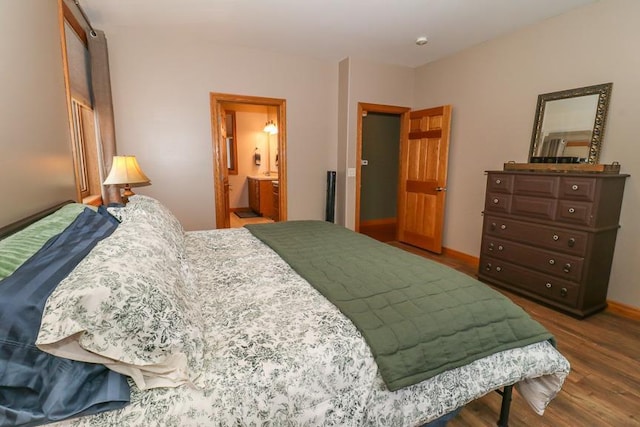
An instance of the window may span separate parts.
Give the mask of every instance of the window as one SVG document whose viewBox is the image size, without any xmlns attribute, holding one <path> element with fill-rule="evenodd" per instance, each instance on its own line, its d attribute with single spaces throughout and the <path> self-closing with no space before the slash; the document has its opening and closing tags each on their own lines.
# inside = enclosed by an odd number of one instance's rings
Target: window
<svg viewBox="0 0 640 427">
<path fill-rule="evenodd" d="M 227 158 L 228 174 L 233 175 L 238 175 L 237 147 L 236 132 L 236 120 L 235 111 L 226 111 L 225 119 L 226 123 L 225 125 L 226 135 L 226 144 Z"/>
<path fill-rule="evenodd" d="M 74 98 L 71 99 L 72 108 L 72 136 L 74 163 L 78 184 L 83 202 L 90 203 L 92 198 L 100 198 L 101 194 L 101 182 L 99 172 L 98 150 L 95 126 L 95 117 L 92 109 Z"/>
</svg>

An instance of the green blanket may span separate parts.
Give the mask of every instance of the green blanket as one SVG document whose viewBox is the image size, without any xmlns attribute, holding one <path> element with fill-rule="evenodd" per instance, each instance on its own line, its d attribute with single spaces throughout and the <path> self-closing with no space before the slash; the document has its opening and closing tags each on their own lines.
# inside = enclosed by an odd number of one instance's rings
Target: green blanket
<svg viewBox="0 0 640 427">
<path fill-rule="evenodd" d="M 330 223 L 318 221 L 291 221 L 282 223 L 246 225 L 251 233 L 268 245 L 284 259 L 294 270 L 311 284 L 349 318 L 363 335 L 371 350 L 387 387 L 393 391 L 422 381 L 447 370 L 459 367 L 494 353 L 554 338 L 544 328 L 519 307 L 504 296 L 469 276 L 440 264 L 403 251 Z"/>
</svg>

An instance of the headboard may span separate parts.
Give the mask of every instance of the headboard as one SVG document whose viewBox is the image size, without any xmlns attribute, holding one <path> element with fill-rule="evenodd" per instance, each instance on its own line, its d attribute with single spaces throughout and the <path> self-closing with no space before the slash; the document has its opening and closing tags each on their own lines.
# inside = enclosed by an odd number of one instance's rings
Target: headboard
<svg viewBox="0 0 640 427">
<path fill-rule="evenodd" d="M 61 207 L 70 203 L 75 203 L 68 199 L 67 201 L 63 202 L 39 212 L 2 227 L 0 227 L 0 239 L 2 239 L 25 228 L 31 224 L 47 216 L 61 208 Z"/>
</svg>

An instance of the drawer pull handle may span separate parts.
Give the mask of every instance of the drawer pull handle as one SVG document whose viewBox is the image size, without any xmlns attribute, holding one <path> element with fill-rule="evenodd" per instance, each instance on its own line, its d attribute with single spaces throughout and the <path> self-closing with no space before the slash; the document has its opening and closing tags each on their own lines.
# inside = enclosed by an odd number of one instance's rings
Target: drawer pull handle
<svg viewBox="0 0 640 427">
<path fill-rule="evenodd" d="M 550 283 L 546 283 L 546 288 L 550 289 L 552 288 L 552 284 Z"/>
<path fill-rule="evenodd" d="M 497 268 L 496 266 L 496 272 L 501 272 L 502 270 L 502 268 L 498 266 Z"/>
<path fill-rule="evenodd" d="M 566 273 L 570 273 L 571 269 L 571 267 L 572 267 L 570 263 L 566 263 L 564 266 L 563 271 Z"/>
<path fill-rule="evenodd" d="M 559 240 L 559 236 L 556 234 L 554 234 L 552 238 L 553 238 L 554 241 L 558 241 Z"/>
<path fill-rule="evenodd" d="M 500 228 L 503 230 L 505 230 L 507 227 L 504 223 Z"/>
<path fill-rule="evenodd" d="M 504 247 L 501 245 L 499 245 L 498 248 L 499 251 L 503 251 Z"/>
<path fill-rule="evenodd" d="M 549 261 L 548 261 L 550 265 L 555 265 L 555 260 L 553 259 L 549 259 Z"/>
<path fill-rule="evenodd" d="M 494 243 L 489 243 L 488 247 L 489 249 L 489 251 L 493 251 L 494 247 Z"/>
<path fill-rule="evenodd" d="M 495 182 L 498 186 L 499 185 L 501 184 L 501 180 L 500 179 L 496 179 Z"/>
<path fill-rule="evenodd" d="M 574 237 L 568 239 L 568 246 L 570 247 L 574 247 L 576 241 Z"/>
<path fill-rule="evenodd" d="M 563 287 L 562 289 L 561 287 L 561 291 L 560 293 L 562 297 L 565 297 L 566 296 L 568 292 L 567 288 Z"/>
<path fill-rule="evenodd" d="M 499 203 L 499 199 L 498 198 L 494 198 L 493 201 L 494 204 L 498 204 Z"/>
<path fill-rule="evenodd" d="M 571 214 L 575 213 L 575 208 L 572 207 L 568 209 L 568 212 Z"/>
<path fill-rule="evenodd" d="M 577 184 L 573 184 L 575 185 L 572 185 L 571 189 L 575 191 L 579 189 L 579 186 Z"/>
<path fill-rule="evenodd" d="M 487 271 L 491 271 L 492 267 L 492 264 L 491 263 L 487 263 L 485 267 L 485 268 Z"/>
<path fill-rule="evenodd" d="M 497 226 L 498 225 L 494 222 L 495 223 L 491 223 L 490 228 L 491 230 L 495 230 Z"/>
</svg>

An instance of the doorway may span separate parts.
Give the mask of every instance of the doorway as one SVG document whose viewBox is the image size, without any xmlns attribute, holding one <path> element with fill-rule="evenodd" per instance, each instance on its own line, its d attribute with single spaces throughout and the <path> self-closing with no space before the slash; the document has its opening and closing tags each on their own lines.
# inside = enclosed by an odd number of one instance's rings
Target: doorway
<svg viewBox="0 0 640 427">
<path fill-rule="evenodd" d="M 360 199 L 359 232 L 381 241 L 387 242 L 396 240 L 397 210 L 400 159 L 401 125 L 401 114 L 363 111 L 362 116 L 362 133 L 360 179 Z"/>
<path fill-rule="evenodd" d="M 400 148 L 405 125 L 408 120 L 409 108 L 375 104 L 359 103 L 358 109 L 356 187 L 355 231 L 365 234 L 382 241 L 388 241 L 397 240 L 397 221 L 400 157 Z"/>
<path fill-rule="evenodd" d="M 234 196 L 243 190 L 246 182 L 246 188 L 255 180 L 263 184 L 254 187 L 261 192 L 249 194 L 261 198 L 260 206 L 272 206 L 272 211 L 269 215 L 282 222 L 287 219 L 286 110 L 286 100 L 282 99 L 218 93 L 210 93 L 213 150 L 214 154 L 214 181 L 216 228 L 229 228 L 231 220 L 230 192 L 235 191 Z M 251 179 L 246 176 L 234 176 L 235 182 L 233 186 L 230 182 L 229 175 L 239 171 L 234 165 L 248 156 L 237 151 L 238 146 L 237 129 L 228 129 L 227 113 L 237 116 L 238 111 L 264 111 L 265 125 L 271 123 L 277 130 L 277 134 L 271 127 L 271 131 L 255 137 L 261 139 L 249 141 L 252 145 L 251 160 L 255 166 Z M 271 191 L 265 191 L 265 180 L 269 182 Z M 237 160 L 230 163 L 230 159 Z"/>
<path fill-rule="evenodd" d="M 356 196 L 356 207 L 355 230 L 361 232 L 363 169 L 367 159 L 363 158 L 363 120 L 369 113 L 379 113 L 400 116 L 399 170 L 397 184 L 397 213 L 395 221 L 395 240 L 437 253 L 442 253 L 442 236 L 444 221 L 451 113 L 451 106 L 447 105 L 415 111 L 408 108 L 372 104 L 358 103 L 357 141 Z M 382 238 L 388 241 L 394 233 L 392 228 L 387 236 Z M 390 227 L 383 223 L 376 226 Z"/>
</svg>

